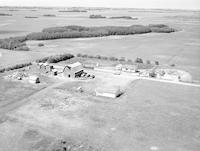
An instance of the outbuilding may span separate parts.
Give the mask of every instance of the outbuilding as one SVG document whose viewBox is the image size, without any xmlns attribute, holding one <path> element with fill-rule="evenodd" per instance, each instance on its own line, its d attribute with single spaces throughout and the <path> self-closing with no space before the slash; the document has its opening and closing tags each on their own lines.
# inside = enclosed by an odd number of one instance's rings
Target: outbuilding
<svg viewBox="0 0 200 151">
<path fill-rule="evenodd" d="M 36 83 L 40 83 L 39 77 L 34 75 L 30 76 L 29 77 L 29 82 L 35 84 Z"/>
<path fill-rule="evenodd" d="M 84 72 L 82 64 L 79 62 L 75 62 L 77 63 L 70 64 L 64 67 L 63 72 L 64 76 L 74 78 L 80 77 L 83 72 Z"/>
<path fill-rule="evenodd" d="M 97 96 L 101 96 L 110 98 L 114 98 L 119 97 L 122 93 L 119 87 L 115 86 L 117 87 L 105 88 L 106 87 L 97 88 L 95 91 L 95 95 Z"/>
<path fill-rule="evenodd" d="M 115 66 L 115 69 L 120 71 L 129 72 L 137 72 L 138 70 L 138 65 L 131 65 L 127 64 L 121 65 L 123 64 L 119 64 Z"/>
</svg>

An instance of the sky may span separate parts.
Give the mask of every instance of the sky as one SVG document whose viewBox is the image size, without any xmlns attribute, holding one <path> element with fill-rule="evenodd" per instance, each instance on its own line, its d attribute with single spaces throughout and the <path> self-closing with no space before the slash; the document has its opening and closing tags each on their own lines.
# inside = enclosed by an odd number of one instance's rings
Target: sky
<svg viewBox="0 0 200 151">
<path fill-rule="evenodd" d="M 33 6 L 60 7 L 72 7 L 70 6 L 77 7 L 106 7 L 125 8 L 158 8 L 177 9 L 200 9 L 200 0 L 0 0 L 0 6 Z"/>
</svg>

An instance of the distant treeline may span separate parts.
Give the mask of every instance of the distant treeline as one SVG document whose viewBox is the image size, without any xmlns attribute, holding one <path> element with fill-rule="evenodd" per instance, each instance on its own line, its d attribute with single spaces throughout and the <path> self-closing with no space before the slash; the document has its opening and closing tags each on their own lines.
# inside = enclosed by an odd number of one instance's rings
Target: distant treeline
<svg viewBox="0 0 200 151">
<path fill-rule="evenodd" d="M 57 55 L 41 58 L 42 59 L 38 59 L 35 61 L 39 63 L 40 62 L 46 63 L 44 62 L 52 63 L 56 63 L 70 59 L 74 57 L 74 55 L 70 54 L 59 54 L 61 55 Z"/>
<path fill-rule="evenodd" d="M 32 65 L 32 63 L 25 63 L 23 64 L 19 64 L 9 67 L 0 69 L 0 73 L 4 73 L 2 72 L 13 70 L 18 69 Z"/>
<path fill-rule="evenodd" d="M 19 11 L 19 9 L 10 9 L 7 11 Z"/>
<path fill-rule="evenodd" d="M 130 16 L 117 16 L 115 17 L 110 17 L 107 19 L 123 19 L 132 20 L 136 20 L 139 18 L 134 18 Z M 93 15 L 95 14 L 89 16 L 90 19 L 95 19 L 108 18 L 106 16 L 98 15 Z"/>
<path fill-rule="evenodd" d="M 0 13 L 0 16 L 12 16 L 12 14 Z"/>
<path fill-rule="evenodd" d="M 160 24 L 156 25 L 154 24 L 150 24 L 152 25 L 145 26 L 141 25 L 123 26 L 112 26 L 92 27 L 88 27 L 72 25 L 70 26 L 56 27 L 46 28 L 41 31 L 43 32 L 32 33 L 25 36 L 19 37 L 13 37 L 5 39 L 0 39 L 0 48 L 2 48 L 12 50 L 19 50 L 19 48 L 26 46 L 26 41 L 29 40 L 50 40 L 54 39 L 71 38 L 81 38 L 96 37 L 100 37 L 114 35 L 128 35 L 141 34 L 155 32 L 168 33 L 175 32 L 175 29 L 171 28 L 166 25 Z"/>
<path fill-rule="evenodd" d="M 117 16 L 115 17 L 110 17 L 110 19 L 126 19 L 133 20 L 137 20 L 139 18 L 134 18 L 130 16 Z"/>
<path fill-rule="evenodd" d="M 23 18 L 39 18 L 36 16 L 26 16 Z"/>
<path fill-rule="evenodd" d="M 78 53 L 77 56 L 77 57 L 88 58 L 92 58 L 96 59 L 105 60 L 116 61 L 123 62 L 131 64 L 135 63 L 144 64 L 150 65 L 153 64 L 150 60 L 143 61 L 143 59 L 138 57 L 134 60 L 128 59 L 127 59 L 124 57 L 119 58 L 111 56 L 112 57 L 108 57 L 100 55 L 91 55 Z M 159 62 L 157 61 L 154 62 L 155 65 L 159 65 Z"/>
<path fill-rule="evenodd" d="M 107 18 L 105 16 L 99 15 L 90 15 L 89 18 L 94 19 L 103 18 Z"/>
<path fill-rule="evenodd" d="M 56 15 L 52 14 L 45 14 L 42 16 L 47 17 L 56 17 Z"/>
<path fill-rule="evenodd" d="M 58 12 L 88 12 L 85 10 L 61 10 Z"/>
</svg>

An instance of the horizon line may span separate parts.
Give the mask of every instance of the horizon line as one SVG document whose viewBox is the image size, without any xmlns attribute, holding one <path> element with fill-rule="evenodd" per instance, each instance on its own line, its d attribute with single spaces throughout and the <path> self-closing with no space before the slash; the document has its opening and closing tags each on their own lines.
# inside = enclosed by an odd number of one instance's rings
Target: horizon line
<svg viewBox="0 0 200 151">
<path fill-rule="evenodd" d="M 36 7 L 41 8 L 74 8 L 72 7 L 77 8 L 105 8 L 110 9 L 108 8 L 113 9 L 147 9 L 162 10 L 193 10 L 200 11 L 200 8 L 155 8 L 157 7 L 153 8 L 148 8 L 134 7 L 136 8 L 132 7 L 104 7 L 88 6 L 20 6 L 16 5 L 18 6 L 14 5 L 5 5 L 1 6 L 0 4 L 0 7 L 17 7 L 21 8 L 25 7 L 30 8 L 38 8 Z"/>
</svg>

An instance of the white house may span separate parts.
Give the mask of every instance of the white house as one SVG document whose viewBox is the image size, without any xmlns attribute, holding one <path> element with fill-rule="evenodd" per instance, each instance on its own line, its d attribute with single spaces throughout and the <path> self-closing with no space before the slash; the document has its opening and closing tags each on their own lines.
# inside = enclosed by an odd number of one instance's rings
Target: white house
<svg viewBox="0 0 200 151">
<path fill-rule="evenodd" d="M 122 93 L 119 87 L 105 88 L 104 88 L 100 87 L 102 88 L 97 88 L 95 91 L 96 96 L 101 96 L 111 98 L 115 98 L 121 95 Z"/>
</svg>

